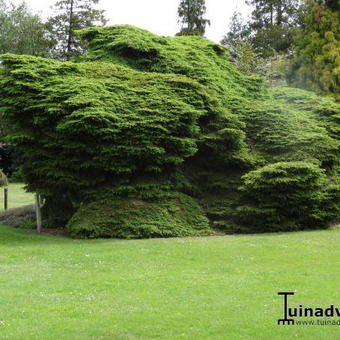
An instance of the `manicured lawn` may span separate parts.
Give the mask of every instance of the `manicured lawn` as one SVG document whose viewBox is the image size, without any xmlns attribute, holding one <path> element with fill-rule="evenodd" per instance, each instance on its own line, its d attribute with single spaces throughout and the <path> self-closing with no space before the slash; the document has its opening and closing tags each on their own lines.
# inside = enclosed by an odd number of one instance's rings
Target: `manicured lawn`
<svg viewBox="0 0 340 340">
<path fill-rule="evenodd" d="M 0 339 L 60 340 L 113 339 L 224 339 L 339 339 L 340 326 L 277 326 L 277 319 L 282 316 L 282 298 L 276 295 L 278 291 L 295 291 L 297 295 L 290 299 L 295 306 L 327 307 L 331 304 L 339 305 L 340 297 L 339 283 L 340 271 L 340 228 L 309 232 L 175 239 L 129 240 L 73 240 L 61 237 L 39 236 L 30 232 L 0 226 Z"/>
<path fill-rule="evenodd" d="M 34 194 L 25 192 L 24 188 L 24 184 L 20 183 L 10 183 L 8 189 L 8 208 L 15 208 L 31 204 L 34 204 Z M 0 188 L 0 210 L 1 212 L 4 208 L 4 193 L 3 188 Z"/>
</svg>

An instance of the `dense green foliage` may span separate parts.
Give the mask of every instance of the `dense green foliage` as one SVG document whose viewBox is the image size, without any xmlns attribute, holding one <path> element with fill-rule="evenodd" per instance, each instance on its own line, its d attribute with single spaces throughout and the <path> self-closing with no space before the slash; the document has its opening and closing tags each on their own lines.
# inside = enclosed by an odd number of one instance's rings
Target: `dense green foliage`
<svg viewBox="0 0 340 340">
<path fill-rule="evenodd" d="M 88 51 L 81 61 L 105 61 L 125 65 L 138 70 L 152 72 L 181 74 L 196 80 L 213 91 L 224 107 L 228 107 L 235 97 L 249 97 L 254 98 L 260 96 L 264 86 L 264 80 L 258 76 L 243 76 L 228 60 L 228 50 L 222 46 L 200 37 L 192 36 L 168 37 L 160 37 L 141 29 L 126 25 L 119 25 L 111 27 L 93 28 L 86 29 L 79 32 L 80 37 L 88 42 Z"/>
<path fill-rule="evenodd" d="M 333 10 L 340 10 L 340 4 L 339 0 L 316 0 L 316 3 L 323 5 Z"/>
<path fill-rule="evenodd" d="M 327 180 L 320 168 L 309 163 L 299 162 L 282 162 L 271 164 L 250 172 L 243 177 L 243 185 L 240 189 L 243 191 L 242 202 L 247 204 L 238 206 L 235 215 L 237 221 L 240 225 L 247 226 L 244 231 L 277 231 L 298 230 L 306 228 L 316 228 L 325 227 L 339 215 L 340 205 L 339 194 L 340 190 L 340 186 L 333 187 L 327 190 Z"/>
<path fill-rule="evenodd" d="M 8 55 L 4 55 L 2 59 L 6 70 L 2 75 L 1 97 L 6 109 L 6 116 L 14 122 L 11 141 L 24 150 L 28 160 L 24 166 L 24 174 L 31 190 L 36 190 L 45 195 L 61 189 L 74 194 L 72 201 L 78 194 L 95 195 L 94 191 L 102 187 L 111 187 L 116 194 L 130 193 L 145 197 L 152 196 L 162 188 L 168 190 L 177 185 L 181 178 L 178 169 L 184 159 L 194 154 L 197 150 L 197 140 L 199 133 L 198 119 L 209 113 L 213 119 L 221 110 L 205 90 L 197 83 L 182 76 L 140 73 L 117 65 L 101 63 L 85 63 L 81 64 L 63 63 L 45 59 Z M 19 100 L 19 94 L 26 100 Z"/>
<path fill-rule="evenodd" d="M 178 193 L 157 200 L 148 202 L 134 199 L 120 200 L 115 201 L 109 198 L 81 206 L 71 219 L 67 226 L 68 230 L 72 236 L 93 238 L 100 237 L 131 238 L 167 237 L 182 236 L 192 236 L 203 235 L 209 233 L 209 225 L 208 221 L 199 205 L 191 197 Z"/>
<path fill-rule="evenodd" d="M 317 165 L 331 172 L 336 170 L 339 165 L 340 147 L 339 118 L 340 111 L 338 106 L 334 101 L 319 97 L 309 92 L 291 88 L 272 88 L 266 101 L 245 103 L 236 107 L 238 114 L 242 116 L 247 125 L 247 135 L 253 145 L 253 149 L 265 162 L 296 161 L 307 161 Z"/>
<path fill-rule="evenodd" d="M 52 17 L 50 17 L 46 25 L 51 36 L 55 40 L 55 45 L 53 51 L 53 55 L 57 58 L 63 60 L 67 60 L 82 53 L 84 50 L 84 46 L 80 40 L 75 36 L 75 31 L 87 27 L 104 25 L 107 21 L 104 16 L 104 11 L 95 8 L 94 6 L 98 4 L 100 0 L 59 0 L 55 3 L 54 8 L 56 15 Z"/>
<path fill-rule="evenodd" d="M 29 190 L 40 192 L 46 199 L 45 211 L 49 220 L 57 210 L 61 225 L 65 225 L 75 211 L 79 209 L 69 224 L 69 230 L 76 236 L 142 237 L 191 235 L 199 232 L 193 226 L 201 214 L 185 208 L 182 213 L 170 214 L 168 199 L 178 192 L 183 192 L 197 200 L 206 212 L 212 226 L 230 232 L 298 229 L 324 227 L 339 218 L 339 152 L 340 148 L 339 127 L 340 107 L 331 98 L 321 98 L 307 91 L 287 88 L 266 89 L 264 80 L 257 76 L 245 76 L 229 63 L 225 47 L 196 36 L 159 37 L 130 25 L 84 29 L 78 34 L 88 45 L 88 52 L 76 62 L 58 62 L 34 57 L 7 55 L 2 56 L 4 68 L 0 80 L 0 104 L 11 124 L 10 140 L 27 155 L 23 171 Z M 281 192 L 276 185 L 281 181 L 288 181 L 287 205 L 278 211 L 276 201 L 269 200 L 265 193 L 272 187 L 273 195 L 281 196 Z M 276 181 L 270 182 L 263 191 L 251 197 L 252 183 L 260 183 L 269 170 L 275 173 L 278 169 L 283 171 Z M 129 217 L 125 210 L 131 203 L 143 201 L 143 210 L 136 209 Z M 251 207 L 256 223 L 249 223 L 242 211 Z M 294 172 L 299 165 L 312 179 L 306 182 L 303 175 Z M 295 217 L 293 208 L 300 204 L 303 208 L 300 218 Z M 91 210 L 97 211 L 95 217 L 90 220 Z M 144 226 L 140 231 L 135 225 Z"/>
<path fill-rule="evenodd" d="M 53 45 L 53 41 L 48 35 L 45 25 L 39 15 L 32 13 L 25 2 L 16 5 L 8 1 L 0 0 L 0 54 L 9 53 L 24 54 L 47 57 L 51 55 L 50 51 Z M 3 113 L 0 110 L 0 168 L 10 177 L 21 162 L 21 154 L 12 148 L 10 144 L 4 142 L 4 137 L 6 129 Z"/>
<path fill-rule="evenodd" d="M 295 39 L 295 48 L 296 54 L 293 60 L 291 71 L 289 75 L 290 83 L 294 86 L 314 91 L 320 94 L 333 96 L 340 102 L 340 10 L 336 1 L 332 2 L 322 1 L 321 3 L 313 0 L 308 0 L 307 12 L 305 18 L 305 24 L 297 33 Z"/>
<path fill-rule="evenodd" d="M 204 17 L 206 11 L 205 0 L 181 0 L 178 9 L 179 22 L 182 24 L 182 30 L 176 35 L 193 35 L 204 36 L 206 25 L 210 25 L 210 21 Z"/>
<path fill-rule="evenodd" d="M 213 138 L 231 151 L 235 150 L 235 155 L 231 154 L 229 160 L 239 162 L 239 135 L 230 128 L 230 134 L 216 131 L 215 124 L 223 124 L 224 130 L 228 125 L 228 116 L 218 104 L 217 100 L 202 86 L 184 76 L 140 73 L 117 65 L 101 63 L 64 63 L 37 58 L 6 55 L 2 57 L 5 71 L 2 75 L 1 98 L 8 118 L 12 121 L 11 141 L 27 155 L 22 172 L 30 190 L 40 192 L 46 199 L 46 208 L 49 221 L 54 213 L 58 224 L 61 216 L 67 221 L 74 208 L 84 201 L 94 200 L 100 190 L 122 198 L 128 196 L 148 199 L 162 196 L 167 192 L 183 187 L 185 180 L 180 166 L 185 159 L 195 154 L 201 137 L 203 144 L 205 135 L 210 146 Z M 207 120 L 206 133 L 200 135 L 199 119 Z M 236 140 L 233 145 L 233 134 Z M 67 201 L 64 207 L 62 200 Z M 18 100 L 19 94 L 23 100 Z"/>
</svg>

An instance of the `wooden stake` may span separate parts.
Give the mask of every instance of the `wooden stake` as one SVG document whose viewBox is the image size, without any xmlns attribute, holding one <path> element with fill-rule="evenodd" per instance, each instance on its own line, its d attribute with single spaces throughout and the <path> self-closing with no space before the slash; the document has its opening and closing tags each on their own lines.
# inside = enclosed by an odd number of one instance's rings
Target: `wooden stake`
<svg viewBox="0 0 340 340">
<path fill-rule="evenodd" d="M 8 208 L 8 189 L 6 186 L 4 189 L 4 210 L 7 210 Z"/>
<path fill-rule="evenodd" d="M 35 194 L 35 208 L 36 214 L 37 228 L 37 232 L 40 233 L 41 233 L 42 226 L 41 209 L 40 200 L 40 196 L 39 194 Z"/>
</svg>

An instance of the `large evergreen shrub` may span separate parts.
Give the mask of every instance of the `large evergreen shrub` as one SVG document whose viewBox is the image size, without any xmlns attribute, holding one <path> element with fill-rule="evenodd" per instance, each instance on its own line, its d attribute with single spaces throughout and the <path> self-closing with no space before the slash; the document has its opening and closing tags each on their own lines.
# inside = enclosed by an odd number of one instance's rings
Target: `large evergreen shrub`
<svg viewBox="0 0 340 340">
<path fill-rule="evenodd" d="M 141 73 L 116 65 L 101 63 L 73 64 L 26 56 L 2 55 L 4 70 L 1 76 L 1 87 L 0 91 L 1 103 L 7 118 L 13 123 L 10 138 L 12 144 L 25 153 L 25 161 L 23 167 L 23 174 L 29 190 L 38 192 L 46 197 L 49 219 L 54 223 L 53 214 L 61 224 L 67 221 L 74 208 L 84 201 L 90 201 L 97 197 L 98 193 L 106 192 L 118 197 L 154 198 L 181 187 L 184 181 L 181 166 L 185 159 L 195 154 L 200 136 L 199 120 L 205 116 L 213 121 L 215 116 L 222 116 L 223 110 L 215 99 L 201 85 L 183 76 Z M 60 220 L 60 216 L 66 220 Z"/>
<path fill-rule="evenodd" d="M 333 99 L 319 97 L 313 93 L 298 89 L 288 88 L 272 88 L 265 101 L 249 102 L 243 102 L 235 105 L 235 110 L 246 124 L 246 134 L 253 151 L 257 154 L 258 158 L 263 160 L 264 164 L 273 162 L 290 161 L 307 161 L 316 164 L 329 171 L 333 170 L 339 165 L 340 157 L 340 136 L 339 132 L 340 112 L 340 105 L 336 104 Z"/>
<path fill-rule="evenodd" d="M 183 192 L 196 199 L 203 208 L 213 227 L 229 232 L 284 230 L 324 227 L 339 219 L 339 128 L 340 106 L 329 98 L 322 98 L 303 90 L 284 88 L 265 89 L 262 78 L 245 76 L 229 63 L 224 48 L 201 37 L 159 37 L 130 25 L 88 29 L 79 33 L 88 43 L 89 51 L 78 62 L 61 62 L 26 56 L 3 55 L 0 73 L 0 107 L 11 127 L 9 139 L 12 145 L 24 155 L 23 175 L 30 191 L 38 191 L 45 199 L 45 215 L 51 226 L 67 226 L 74 236 L 139 237 L 196 235 L 207 230 L 202 214 L 187 195 L 182 204 L 183 210 L 172 209 L 178 204 L 177 192 Z M 278 174 L 276 180 L 270 181 L 259 191 L 250 183 L 262 183 L 269 172 Z M 270 191 L 278 201 L 281 194 L 287 203 L 282 209 L 268 202 Z M 282 191 L 278 185 L 282 179 L 290 190 Z M 295 209 L 299 204 L 303 207 L 301 215 L 296 216 Z M 129 218 L 126 208 L 131 207 L 133 212 Z M 240 192 L 243 179 L 247 179 Z M 91 211 L 97 212 L 91 219 Z"/>
<path fill-rule="evenodd" d="M 125 199 L 115 200 L 111 198 L 104 199 L 81 206 L 68 223 L 67 228 L 71 235 L 75 237 L 82 237 L 93 238 L 100 237 L 133 238 L 168 237 L 190 236 L 207 235 L 210 231 L 208 220 L 205 216 L 204 212 L 194 199 L 186 195 L 178 193 L 174 193 L 160 199 L 149 201 L 133 199 Z"/>
<path fill-rule="evenodd" d="M 153 197 L 163 190 L 167 191 L 177 186 L 182 180 L 180 167 L 185 159 L 195 154 L 200 133 L 198 121 L 203 116 L 215 116 L 221 109 L 215 99 L 196 82 L 182 76 L 140 73 L 117 65 L 98 63 L 73 64 L 26 56 L 3 55 L 2 58 L 5 69 L 1 77 L 1 103 L 6 115 L 13 122 L 10 140 L 19 148 L 25 151 L 26 159 L 23 172 L 30 189 L 38 191 L 45 195 L 64 190 L 73 201 L 83 201 L 86 196 L 96 196 L 97 191 L 107 187 L 114 194 L 130 194 L 140 197 Z"/>
<path fill-rule="evenodd" d="M 228 60 L 228 50 L 224 46 L 212 42 L 202 37 L 194 36 L 161 37 L 139 28 L 127 25 L 119 25 L 108 27 L 97 27 L 85 29 L 78 32 L 79 36 L 88 43 L 88 52 L 83 56 L 82 61 L 105 61 L 128 66 L 134 69 L 151 72 L 182 74 L 196 80 L 215 92 L 224 107 L 228 107 L 229 103 L 243 97 L 257 98 L 262 96 L 265 83 L 263 78 L 259 76 L 246 76 L 239 72 Z"/>
<path fill-rule="evenodd" d="M 334 198 L 339 197 L 340 187 L 330 186 L 323 171 L 315 165 L 303 162 L 281 162 L 271 164 L 250 172 L 243 176 L 243 186 L 240 188 L 243 193 L 241 204 L 236 210 L 234 215 L 237 223 L 245 227 L 247 232 L 285 231 L 327 227 L 332 220 L 339 214 L 339 206 L 330 202 L 335 203 Z"/>
</svg>

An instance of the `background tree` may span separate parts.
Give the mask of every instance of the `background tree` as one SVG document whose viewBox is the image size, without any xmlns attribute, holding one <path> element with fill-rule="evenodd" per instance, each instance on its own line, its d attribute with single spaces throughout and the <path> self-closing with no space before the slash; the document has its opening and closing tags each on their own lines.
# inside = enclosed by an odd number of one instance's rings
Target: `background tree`
<svg viewBox="0 0 340 340">
<path fill-rule="evenodd" d="M 207 24 L 210 25 L 210 20 L 204 18 L 206 11 L 205 0 L 181 0 L 178 9 L 179 22 L 182 24 L 182 30 L 176 35 L 196 35 L 203 36 L 205 32 L 206 26 Z"/>
<path fill-rule="evenodd" d="M 229 26 L 229 30 L 226 34 L 221 41 L 221 44 L 229 48 L 229 54 L 232 60 L 238 59 L 242 50 L 243 46 L 250 43 L 250 27 L 245 23 L 241 13 L 239 12 L 234 12 L 231 18 L 231 21 Z"/>
<path fill-rule="evenodd" d="M 50 56 L 50 50 L 54 43 L 48 38 L 46 29 L 44 24 L 39 16 L 30 12 L 27 6 L 24 2 L 19 5 L 9 4 L 2 0 L 0 0 L 0 54 L 8 53 L 23 54 L 46 57 Z M 2 112 L 0 112 L 0 166 L 7 175 L 11 175 L 14 169 L 20 162 L 20 158 L 15 150 L 5 141 L 5 137 L 7 130 Z"/>
<path fill-rule="evenodd" d="M 305 20 L 305 25 L 297 33 L 295 37 L 295 55 L 292 62 L 291 71 L 289 75 L 289 81 L 294 86 L 312 90 L 320 94 L 331 95 L 335 97 L 337 101 L 340 101 L 340 14 L 339 1 L 322 1 L 308 0 L 307 5 L 308 5 Z"/>
<path fill-rule="evenodd" d="M 51 41 L 46 34 L 45 26 L 39 16 L 31 13 L 24 2 L 16 7 L 14 4 L 8 5 L 2 0 L 0 0 L 0 54 L 6 53 L 25 54 L 40 56 L 49 56 L 49 51 L 52 45 Z"/>
<path fill-rule="evenodd" d="M 67 60 L 82 53 L 84 49 L 84 46 L 76 36 L 74 31 L 84 28 L 95 26 L 101 26 L 105 25 L 107 21 L 104 16 L 104 11 L 96 9 L 93 6 L 98 4 L 100 0 L 61 0 L 56 2 L 54 6 L 56 13 L 57 14 L 49 19 L 47 25 L 50 33 L 56 43 L 54 51 L 54 55 L 61 60 Z"/>
<path fill-rule="evenodd" d="M 250 24 L 243 19 L 241 13 L 235 12 L 231 18 L 231 21 L 228 32 L 221 41 L 221 44 L 228 47 L 230 60 L 240 71 L 246 74 L 260 74 L 266 77 L 269 81 L 270 85 L 274 86 L 281 85 L 286 85 L 286 76 L 287 62 L 285 56 L 281 55 L 276 52 L 272 56 L 263 57 L 256 47 L 253 44 Z"/>
<path fill-rule="evenodd" d="M 340 1 L 338 0 L 320 0 L 316 2 L 320 5 L 323 5 L 329 8 L 329 9 L 336 10 L 340 10 Z"/>
<path fill-rule="evenodd" d="M 251 16 L 251 20 L 249 24 L 253 45 L 263 57 L 272 56 L 276 53 L 287 53 L 291 46 L 292 45 L 294 29 L 301 24 L 301 20 L 302 4 L 301 0 L 248 0 L 246 4 L 254 6 Z"/>
</svg>

